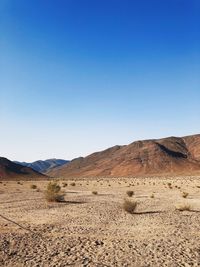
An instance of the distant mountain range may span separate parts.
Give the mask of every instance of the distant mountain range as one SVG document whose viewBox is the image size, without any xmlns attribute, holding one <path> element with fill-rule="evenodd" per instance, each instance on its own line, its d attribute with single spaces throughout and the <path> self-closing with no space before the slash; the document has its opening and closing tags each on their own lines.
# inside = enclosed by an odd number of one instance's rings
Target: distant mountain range
<svg viewBox="0 0 200 267">
<path fill-rule="evenodd" d="M 20 162 L 13 162 L 0 156 L 0 179 L 42 179 L 50 177 L 68 178 L 83 177 L 120 177 L 157 175 L 200 175 L 200 134 L 196 135 L 181 137 L 170 137 L 161 139 L 157 139 L 138 141 L 132 143 L 128 145 L 119 146 L 115 146 L 99 152 L 94 153 L 84 158 L 82 157 L 69 161 L 58 159 L 40 160 L 32 163 Z"/>
<path fill-rule="evenodd" d="M 48 159 L 46 160 L 39 160 L 31 163 L 23 162 L 13 161 L 16 163 L 24 166 L 29 167 L 38 172 L 45 174 L 47 172 L 48 172 L 52 171 L 55 167 L 59 167 L 63 165 L 68 163 L 69 161 L 61 159 Z"/>
<path fill-rule="evenodd" d="M 102 176 L 121 177 L 144 175 L 176 175 L 180 174 L 187 175 L 200 174 L 200 134 L 183 137 L 170 137 L 162 139 L 158 139 L 139 141 L 134 142 L 128 145 L 116 146 L 109 148 L 103 151 L 94 153 L 84 158 L 80 158 L 73 160 L 69 163 L 55 168 L 46 173 L 53 177 L 60 177 L 64 178 L 73 177 L 93 177 L 97 176 L 102 177 Z"/>
<path fill-rule="evenodd" d="M 44 179 L 48 177 L 36 171 L 29 167 L 23 166 L 19 164 L 13 162 L 5 158 L 1 157 L 0 158 L 0 180 L 29 180 Z"/>
</svg>

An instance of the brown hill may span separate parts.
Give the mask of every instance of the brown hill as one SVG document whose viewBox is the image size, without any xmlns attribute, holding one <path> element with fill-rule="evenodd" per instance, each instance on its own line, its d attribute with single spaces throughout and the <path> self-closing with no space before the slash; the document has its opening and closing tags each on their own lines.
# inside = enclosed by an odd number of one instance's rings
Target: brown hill
<svg viewBox="0 0 200 267">
<path fill-rule="evenodd" d="M 0 180 L 21 180 L 40 179 L 44 179 L 46 176 L 28 167 L 25 167 L 19 164 L 17 164 L 5 158 L 1 157 L 0 158 Z"/>
<path fill-rule="evenodd" d="M 120 146 L 115 146 L 100 152 L 94 153 L 84 158 L 79 158 L 72 161 L 68 164 L 58 168 L 56 168 L 48 175 L 55 177 L 61 177 L 65 178 L 70 177 L 112 176 L 118 176 L 116 177 L 125 176 L 148 175 L 174 174 L 172 175 L 182 174 L 187 175 L 196 174 L 200 174 L 200 134 L 198 135 L 189 136 L 181 138 L 177 137 L 172 137 L 156 140 L 137 141 L 128 145 Z"/>
</svg>

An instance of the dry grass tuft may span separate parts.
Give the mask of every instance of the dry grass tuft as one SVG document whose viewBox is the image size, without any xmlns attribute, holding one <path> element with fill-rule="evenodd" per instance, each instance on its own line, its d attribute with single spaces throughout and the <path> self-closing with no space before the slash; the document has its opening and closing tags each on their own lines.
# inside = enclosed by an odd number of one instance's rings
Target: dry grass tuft
<svg viewBox="0 0 200 267">
<path fill-rule="evenodd" d="M 135 200 L 129 201 L 131 200 L 125 199 L 123 205 L 123 209 L 127 212 L 131 214 L 133 214 L 137 206 L 137 201 Z"/>
<path fill-rule="evenodd" d="M 189 194 L 190 193 L 184 192 L 183 191 L 182 196 L 183 198 L 187 198 Z"/>
<path fill-rule="evenodd" d="M 129 190 L 125 193 L 130 197 L 132 197 L 134 195 L 134 191 L 130 190 Z"/>
<path fill-rule="evenodd" d="M 33 184 L 29 187 L 32 189 L 36 189 L 37 187 L 37 186 Z"/>
<path fill-rule="evenodd" d="M 173 188 L 171 183 L 169 181 L 167 184 L 170 190 L 171 189 Z"/>
<path fill-rule="evenodd" d="M 55 182 L 49 182 L 47 186 L 47 188 L 45 192 L 45 197 L 48 202 L 59 202 L 63 201 L 64 197 L 62 193 L 61 195 L 61 187 Z"/>
<path fill-rule="evenodd" d="M 97 195 L 99 193 L 96 191 L 92 191 L 93 196 L 94 195 Z"/>
<path fill-rule="evenodd" d="M 75 186 L 76 184 L 77 183 L 73 182 L 69 184 L 72 186 Z"/>
</svg>

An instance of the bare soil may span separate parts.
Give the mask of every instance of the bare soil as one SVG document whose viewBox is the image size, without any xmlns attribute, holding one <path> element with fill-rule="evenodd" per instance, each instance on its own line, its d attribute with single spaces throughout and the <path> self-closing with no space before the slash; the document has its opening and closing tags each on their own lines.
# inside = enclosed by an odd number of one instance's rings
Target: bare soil
<svg viewBox="0 0 200 267">
<path fill-rule="evenodd" d="M 47 185 L 48 181 L 22 181 L 20 185 L 17 181 L 0 182 L 0 266 L 15 267 L 32 266 L 36 267 L 71 266 L 129 266 L 133 267 L 148 266 L 156 267 L 167 266 L 171 267 L 182 266 L 200 266 L 200 177 L 187 177 L 147 178 L 115 178 L 67 180 L 59 182 L 65 195 L 65 201 L 58 203 L 48 203 L 44 197 L 44 191 Z M 137 200 L 138 204 L 134 214 L 130 214 L 122 209 L 124 198 L 129 198 L 125 192 L 132 189 L 135 193 L 130 199 Z M 191 205 L 191 211 L 176 211 L 176 205 L 185 203 Z M 186 199 L 181 196 L 183 192 L 189 193 Z M 37 185 L 36 189 L 30 188 L 33 184 Z M 92 191 L 98 191 L 97 195 L 92 194 Z M 69 184 L 76 182 L 75 187 Z M 171 189 L 167 183 L 171 183 Z M 68 185 L 63 187 L 64 182 Z"/>
</svg>

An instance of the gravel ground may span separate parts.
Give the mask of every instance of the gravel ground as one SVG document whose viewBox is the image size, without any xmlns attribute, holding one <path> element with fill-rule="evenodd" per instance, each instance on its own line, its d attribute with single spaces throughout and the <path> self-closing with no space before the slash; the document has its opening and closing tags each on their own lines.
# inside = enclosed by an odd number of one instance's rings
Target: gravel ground
<svg viewBox="0 0 200 267">
<path fill-rule="evenodd" d="M 173 267 L 178 266 L 200 266 L 200 178 L 196 177 L 162 178 L 145 178 L 82 180 L 77 181 L 75 186 L 70 185 L 71 181 L 65 181 L 69 185 L 62 188 L 65 195 L 65 202 L 59 203 L 47 203 L 44 198 L 44 192 L 47 182 L 10 182 L 0 182 L 0 266 L 14 267 L 19 266 L 49 267 L 58 266 L 131 266 L 135 267 L 146 266 L 158 267 L 165 266 Z M 131 199 L 137 200 L 138 204 L 134 215 L 124 211 L 122 206 L 127 190 L 132 190 L 136 193 Z M 180 212 L 174 208 L 179 203 L 190 203 L 191 211 Z M 182 196 L 182 192 L 190 193 L 185 200 Z M 38 189 L 31 189 L 31 184 L 36 184 Z M 91 194 L 93 190 L 98 191 L 98 195 Z M 167 185 L 172 182 L 172 189 Z M 63 180 L 58 183 L 63 186 Z M 10 222 L 3 217 L 9 218 Z"/>
</svg>

